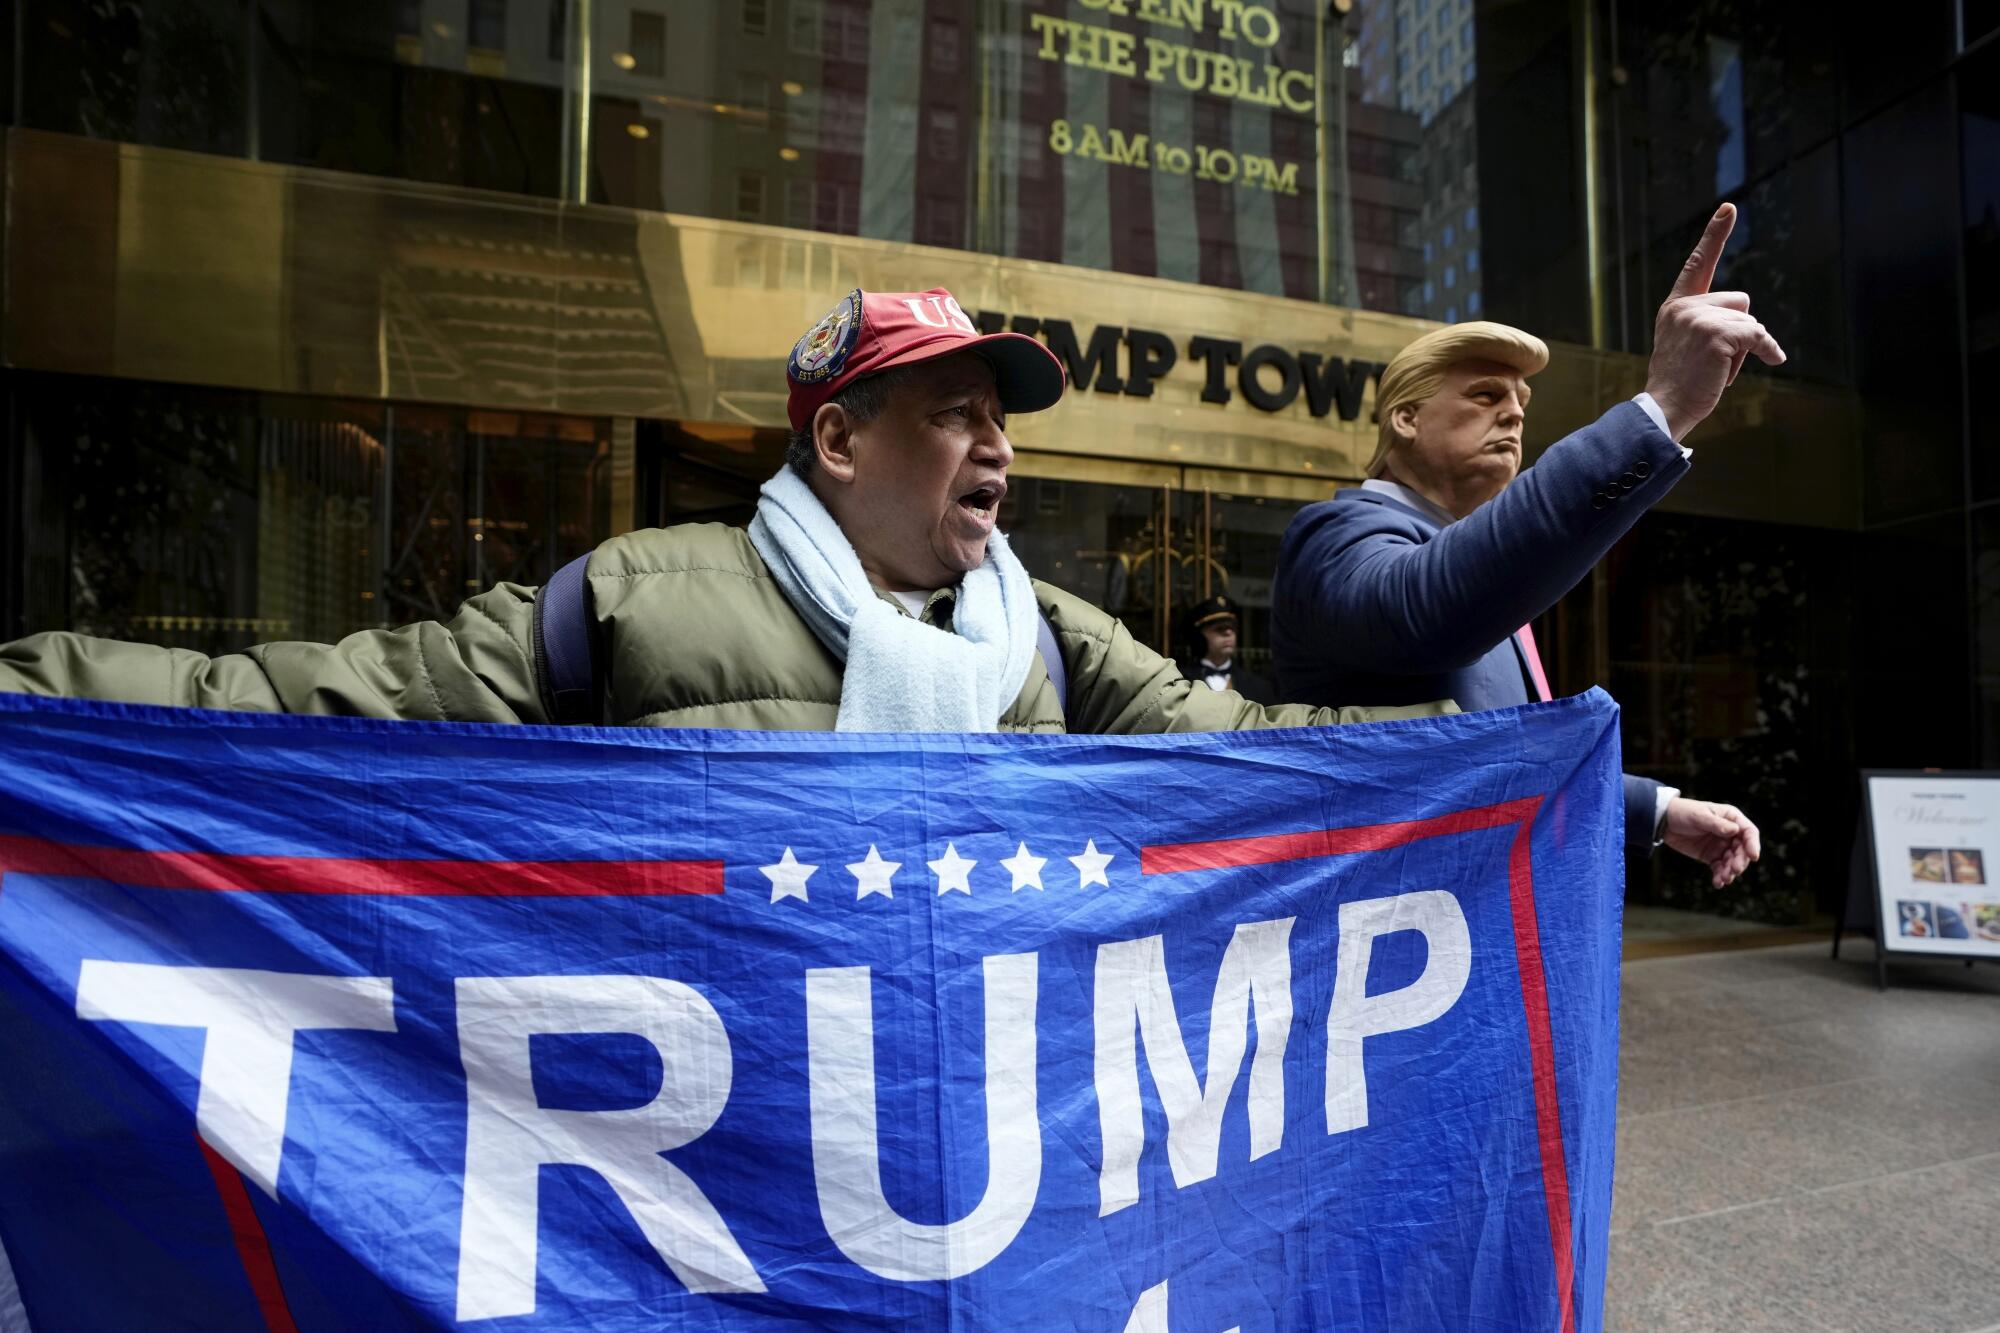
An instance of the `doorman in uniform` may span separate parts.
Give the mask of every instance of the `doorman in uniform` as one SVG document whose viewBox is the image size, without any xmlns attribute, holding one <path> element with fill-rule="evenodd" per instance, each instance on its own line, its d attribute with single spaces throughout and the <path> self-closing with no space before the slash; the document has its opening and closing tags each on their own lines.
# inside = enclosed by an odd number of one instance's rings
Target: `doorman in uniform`
<svg viewBox="0 0 2000 1333">
<path fill-rule="evenodd" d="M 1202 682 L 1216 690 L 1232 690 L 1253 701 L 1266 704 L 1274 702 L 1276 697 L 1269 681 L 1235 661 L 1239 649 L 1242 618 L 1238 603 L 1226 595 L 1217 595 L 1196 604 L 1188 614 L 1187 655 L 1178 660 L 1180 669 L 1188 679 Z"/>
</svg>

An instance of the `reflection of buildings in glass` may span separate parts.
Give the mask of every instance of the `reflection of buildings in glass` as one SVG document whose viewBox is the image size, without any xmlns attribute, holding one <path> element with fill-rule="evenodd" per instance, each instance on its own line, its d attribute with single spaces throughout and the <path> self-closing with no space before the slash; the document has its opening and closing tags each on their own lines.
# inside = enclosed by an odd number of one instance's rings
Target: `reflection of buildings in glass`
<svg viewBox="0 0 2000 1333">
<path fill-rule="evenodd" d="M 753 3 L 730 6 L 660 6 L 667 14 L 620 2 L 596 8 L 593 54 L 592 198 L 615 204 L 960 248 L 970 243 L 969 155 L 977 106 L 972 31 L 958 16 L 903 4 L 865 8 L 823 0 Z"/>
<path fill-rule="evenodd" d="M 579 10 L 566 1 L 407 0 L 397 7 L 395 54 L 404 88 L 430 91 L 424 114 L 434 120 L 451 120 L 441 102 L 471 102 L 461 134 L 436 136 L 464 156 L 488 161 L 487 169 L 411 174 L 577 198 L 576 177 L 581 171 L 591 202 L 763 222 L 812 223 L 784 216 L 785 175 L 810 169 L 795 146 L 773 130 L 784 121 L 782 102 L 807 90 L 791 73 L 769 5 L 753 3 L 723 8 L 599 0 L 590 7 L 588 41 L 575 29 Z M 589 95 L 587 130 L 568 131 L 565 109 L 587 84 Z M 587 79 L 576 71 L 588 46 Z M 820 49 L 815 23 L 806 50 Z M 587 154 L 576 140 L 587 134 Z"/>
<path fill-rule="evenodd" d="M 1422 128 L 1414 158 L 1423 203 L 1408 240 L 1423 255 L 1420 277 L 1404 287 L 1397 307 L 1404 313 L 1450 322 L 1483 317 L 1473 88 L 1476 68 L 1471 0 L 1362 0 L 1360 6 L 1361 83 L 1366 101 L 1415 114 Z"/>
<path fill-rule="evenodd" d="M 1406 290 L 1404 312 L 1449 322 L 1483 317 L 1483 299 L 1480 288 L 1474 99 L 1469 88 L 1452 99 L 1426 127 L 1417 153 L 1423 200 L 1418 232 L 1424 272 L 1422 284 Z"/>
<path fill-rule="evenodd" d="M 726 5 L 670 6 L 655 0 L 598 0 L 585 11 L 568 0 L 399 0 L 395 5 L 347 7 L 265 0 L 255 28 L 232 28 L 196 7 L 144 11 L 136 33 L 79 23 L 33 34 L 36 52 L 22 95 L 25 123 L 101 137 L 414 180 L 960 248 L 1317 300 L 1317 152 L 1309 86 L 1277 104 L 1189 89 L 1173 73 L 1152 79 L 1049 58 L 1030 22 L 1044 12 L 1023 0 L 999 0 L 976 11 L 898 0 L 753 0 Z M 1390 310 L 1415 283 L 1411 132 L 1381 106 L 1348 111 L 1348 170 L 1361 305 Z M 1282 0 L 1274 47 L 1232 46 L 1278 70 L 1311 71 L 1318 25 L 1312 4 Z M 1057 154 L 1049 142 L 1056 121 L 1146 138 L 1145 161 Z M 1160 166 L 1159 152 L 1219 152 L 1237 180 Z M 1130 37 L 1154 35 L 1138 16 L 1094 9 L 1085 16 Z M 1269 190 L 1245 179 L 1254 159 L 1283 185 Z M 1216 56 L 1220 34 L 1208 32 L 1188 50 Z M 201 59 L 171 58 L 192 42 Z"/>
<path fill-rule="evenodd" d="M 1392 107 L 1373 104 L 1350 96 L 1347 123 L 1349 185 L 1352 193 L 1353 234 L 1360 307 L 1373 310 L 1402 311 L 1404 293 L 1423 281 L 1425 271 L 1421 253 L 1413 240 L 1422 218 L 1425 199 L 1419 176 L 1421 133 L 1416 116 Z"/>
</svg>

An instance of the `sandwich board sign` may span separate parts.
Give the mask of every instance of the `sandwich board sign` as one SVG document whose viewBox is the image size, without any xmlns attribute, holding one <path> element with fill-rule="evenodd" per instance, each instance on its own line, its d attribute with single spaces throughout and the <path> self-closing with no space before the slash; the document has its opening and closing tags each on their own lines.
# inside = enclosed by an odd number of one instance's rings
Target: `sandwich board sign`
<svg viewBox="0 0 2000 1333">
<path fill-rule="evenodd" d="M 1878 983 L 1886 985 L 1886 964 L 1890 955 L 2000 960 L 2000 774 L 1988 772 L 1871 770 L 1863 772 L 1864 883 L 1871 883 L 1877 941 Z"/>
</svg>

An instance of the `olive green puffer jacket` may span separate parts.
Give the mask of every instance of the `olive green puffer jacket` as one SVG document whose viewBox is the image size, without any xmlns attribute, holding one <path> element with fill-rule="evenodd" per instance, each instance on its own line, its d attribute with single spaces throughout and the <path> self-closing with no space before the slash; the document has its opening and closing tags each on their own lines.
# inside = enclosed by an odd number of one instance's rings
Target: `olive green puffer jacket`
<svg viewBox="0 0 2000 1333">
<path fill-rule="evenodd" d="M 333 645 L 277 642 L 214 658 L 179 649 L 46 632 L 0 647 L 0 690 L 175 706 L 428 720 L 538 723 L 550 720 L 533 661 L 534 588 L 504 583 L 465 602 L 452 620 L 355 633 Z M 637 531 L 605 542 L 593 555 L 587 575 L 605 650 L 604 721 L 620 725 L 788 730 L 833 730 L 844 670 L 792 608 L 743 531 L 720 524 Z M 999 721 L 1001 731 L 1124 733 L 1225 730 L 1359 721 L 1457 711 L 1448 703 L 1402 708 L 1263 707 L 1182 677 L 1174 664 L 1135 642 L 1117 620 L 1077 598 L 1037 581 L 1038 601 L 1058 641 L 1068 676 L 1065 707 L 1038 655 L 1020 694 Z M 926 621 L 949 628 L 950 592 L 936 594 L 923 611 Z"/>
</svg>

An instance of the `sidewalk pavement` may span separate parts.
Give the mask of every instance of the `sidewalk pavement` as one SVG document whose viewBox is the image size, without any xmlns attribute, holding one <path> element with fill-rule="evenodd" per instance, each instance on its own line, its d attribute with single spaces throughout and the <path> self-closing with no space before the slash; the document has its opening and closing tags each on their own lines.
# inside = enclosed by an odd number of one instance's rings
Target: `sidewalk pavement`
<svg viewBox="0 0 2000 1333">
<path fill-rule="evenodd" d="M 1619 1127 L 1606 1328 L 1654 1333 L 1825 1330 L 2000 1330 L 2000 964 L 1944 962 L 1891 966 L 1889 991 L 1876 991 L 1871 941 L 1849 938 L 1837 963 L 1823 943 L 1627 962 L 1624 973 Z"/>
</svg>

